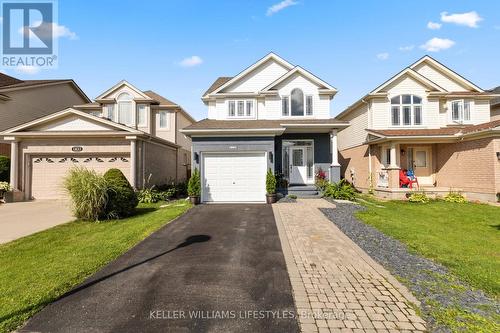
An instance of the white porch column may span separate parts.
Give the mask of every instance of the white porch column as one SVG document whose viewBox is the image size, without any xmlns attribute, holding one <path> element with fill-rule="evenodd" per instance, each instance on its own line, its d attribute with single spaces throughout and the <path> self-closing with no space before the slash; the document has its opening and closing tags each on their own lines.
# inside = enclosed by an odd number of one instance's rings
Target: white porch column
<svg viewBox="0 0 500 333">
<path fill-rule="evenodd" d="M 136 137 L 132 137 L 130 143 L 130 183 L 135 190 L 136 186 L 136 182 L 137 166 L 137 144 Z"/>
<path fill-rule="evenodd" d="M 337 130 L 333 130 L 330 132 L 331 144 L 331 152 L 332 158 L 331 165 L 334 166 L 340 166 L 339 162 L 338 161 L 338 151 L 337 134 Z"/>
<path fill-rule="evenodd" d="M 19 156 L 19 142 L 17 141 L 12 141 L 11 144 L 11 159 L 10 164 L 11 162 L 10 173 L 10 185 L 13 191 L 14 190 L 18 190 L 18 174 L 19 160 L 18 162 Z"/>
<path fill-rule="evenodd" d="M 390 153 L 390 168 L 399 168 L 399 164 L 397 160 L 398 155 L 397 151 L 399 147 L 399 145 L 393 142 L 392 144 L 391 142 Z"/>
<path fill-rule="evenodd" d="M 329 177 L 331 182 L 336 182 L 340 181 L 340 165 L 338 161 L 338 148 L 337 131 L 338 130 L 334 129 L 330 131 L 330 137 L 331 143 L 330 141 L 331 149 L 331 158 L 330 173 Z"/>
</svg>

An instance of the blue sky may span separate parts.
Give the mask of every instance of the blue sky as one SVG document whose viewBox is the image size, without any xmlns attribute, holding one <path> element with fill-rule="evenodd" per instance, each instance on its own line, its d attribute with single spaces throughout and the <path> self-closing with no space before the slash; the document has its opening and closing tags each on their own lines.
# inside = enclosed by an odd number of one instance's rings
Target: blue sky
<svg viewBox="0 0 500 333">
<path fill-rule="evenodd" d="M 393 75 L 425 54 L 429 54 L 483 88 L 491 88 L 500 84 L 500 1 L 321 1 L 317 0 L 215 1 L 176 0 L 168 1 L 81 1 L 59 0 L 59 69 L 32 73 L 4 70 L 7 74 L 26 79 L 73 78 L 92 99 L 120 80 L 125 79 L 143 90 L 151 89 L 180 104 L 197 119 L 206 118 L 206 108 L 200 100 L 201 95 L 217 76 L 233 76 L 272 50 L 294 64 L 302 66 L 340 90 L 331 103 L 333 116 Z"/>
</svg>

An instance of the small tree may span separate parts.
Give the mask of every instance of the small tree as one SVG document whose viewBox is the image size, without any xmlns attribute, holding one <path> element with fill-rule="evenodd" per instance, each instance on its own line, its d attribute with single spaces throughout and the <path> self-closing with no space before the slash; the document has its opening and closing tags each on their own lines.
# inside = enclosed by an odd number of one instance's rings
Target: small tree
<svg viewBox="0 0 500 333">
<path fill-rule="evenodd" d="M 194 169 L 194 171 L 190 178 L 188 182 L 187 192 L 190 197 L 196 197 L 200 196 L 201 190 L 201 184 L 200 175 L 198 169 Z"/>
<path fill-rule="evenodd" d="M 119 169 L 114 168 L 108 170 L 104 175 L 104 177 L 108 183 L 108 200 L 106 204 L 105 213 L 107 218 L 121 218 L 133 215 L 133 214 L 138 203 L 138 199 L 134 190 L 124 175 Z"/>
<path fill-rule="evenodd" d="M 272 195 L 276 193 L 276 178 L 271 169 L 269 168 L 267 173 L 266 176 L 266 188 L 267 194 Z"/>
</svg>

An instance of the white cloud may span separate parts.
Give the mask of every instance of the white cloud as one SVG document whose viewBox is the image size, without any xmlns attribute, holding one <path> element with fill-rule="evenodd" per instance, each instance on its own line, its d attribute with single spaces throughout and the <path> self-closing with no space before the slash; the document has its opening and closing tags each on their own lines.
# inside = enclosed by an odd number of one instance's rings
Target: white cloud
<svg viewBox="0 0 500 333">
<path fill-rule="evenodd" d="M 445 39 L 434 37 L 426 42 L 426 43 L 420 46 L 423 49 L 430 52 L 438 52 L 452 47 L 455 43 L 455 42 L 449 39 Z"/>
<path fill-rule="evenodd" d="M 450 23 L 454 23 L 454 24 L 467 26 L 473 28 L 477 28 L 478 26 L 478 22 L 483 21 L 483 17 L 482 19 L 477 12 L 473 11 L 465 13 L 448 14 L 447 12 L 442 12 L 441 15 L 441 21 L 443 22 Z"/>
<path fill-rule="evenodd" d="M 380 60 L 387 60 L 389 57 L 389 53 L 385 52 L 384 53 L 380 53 L 375 56 Z"/>
<path fill-rule="evenodd" d="M 194 55 L 195 56 L 188 57 L 179 62 L 179 65 L 183 67 L 192 67 L 197 66 L 203 63 L 203 59 L 201 57 Z"/>
<path fill-rule="evenodd" d="M 36 74 L 39 72 L 40 72 L 40 67 L 37 66 L 21 65 L 15 68 L 16 71 L 20 73 L 29 74 L 31 75 Z"/>
<path fill-rule="evenodd" d="M 441 28 L 442 24 L 430 21 L 429 21 L 427 25 L 427 28 L 433 30 L 437 30 Z"/>
<path fill-rule="evenodd" d="M 408 46 L 403 46 L 399 47 L 399 50 L 405 52 L 407 52 L 413 50 L 415 46 L 413 45 L 406 45 Z"/>
<path fill-rule="evenodd" d="M 71 40 L 75 40 L 79 38 L 76 33 L 72 31 L 67 27 L 62 25 L 58 25 L 57 23 L 48 23 L 44 22 L 43 25 L 41 21 L 36 21 L 38 22 L 34 22 L 33 26 L 40 26 L 41 30 L 37 31 L 41 36 L 45 35 L 49 37 L 51 36 L 50 25 L 52 25 L 52 35 L 56 38 L 66 37 Z M 24 33 L 24 27 L 20 27 L 18 31 L 22 36 Z M 30 36 L 32 36 L 31 34 L 30 32 Z"/>
<path fill-rule="evenodd" d="M 299 2 L 292 0 L 284 0 L 280 2 L 269 7 L 266 13 L 267 16 L 270 16 L 288 7 L 299 4 L 297 3 Z"/>
</svg>

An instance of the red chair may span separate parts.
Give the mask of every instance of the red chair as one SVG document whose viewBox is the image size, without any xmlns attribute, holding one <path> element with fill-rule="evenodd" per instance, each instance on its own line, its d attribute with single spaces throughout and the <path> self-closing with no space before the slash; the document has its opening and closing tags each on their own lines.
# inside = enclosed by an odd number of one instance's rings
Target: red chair
<svg viewBox="0 0 500 333">
<path fill-rule="evenodd" d="M 400 188 L 408 188 L 412 189 L 413 188 L 413 184 L 416 184 L 417 186 L 417 190 L 419 187 L 418 180 L 416 176 L 409 177 L 407 174 L 406 170 L 400 170 L 399 175 L 399 180 Z"/>
<path fill-rule="evenodd" d="M 400 170 L 399 173 L 399 184 L 400 188 L 409 187 L 411 188 L 411 182 L 408 178 L 405 170 Z"/>
<path fill-rule="evenodd" d="M 419 187 L 418 180 L 413 171 L 411 169 L 406 172 L 406 175 L 410 183 L 409 186 L 409 188 L 412 188 L 412 184 L 414 184 L 414 182 L 417 186 L 417 190 Z"/>
</svg>

